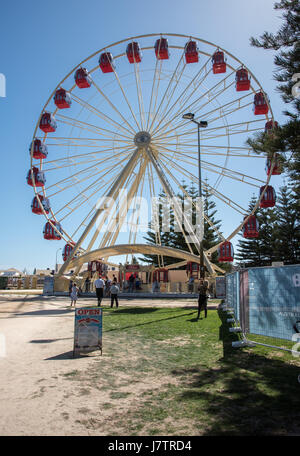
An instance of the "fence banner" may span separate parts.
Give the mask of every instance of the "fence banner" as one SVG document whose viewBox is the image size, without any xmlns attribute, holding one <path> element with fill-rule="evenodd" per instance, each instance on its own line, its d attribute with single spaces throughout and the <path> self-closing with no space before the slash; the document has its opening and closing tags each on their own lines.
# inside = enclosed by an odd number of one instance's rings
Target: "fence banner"
<svg viewBox="0 0 300 456">
<path fill-rule="evenodd" d="M 256 334 L 266 336 L 282 339 L 292 340 L 293 335 L 300 332 L 300 265 L 290 265 L 292 266 L 270 267 L 262 267 L 245 269 L 226 275 L 226 300 L 228 305 L 234 309 L 235 317 L 241 326 L 244 333 Z"/>
<path fill-rule="evenodd" d="M 277 338 L 292 340 L 292 336 L 298 331 L 296 329 L 300 320 L 300 265 L 294 266 L 286 266 L 274 268 L 254 268 L 249 270 L 249 329 L 250 333 L 264 335 Z"/>
</svg>

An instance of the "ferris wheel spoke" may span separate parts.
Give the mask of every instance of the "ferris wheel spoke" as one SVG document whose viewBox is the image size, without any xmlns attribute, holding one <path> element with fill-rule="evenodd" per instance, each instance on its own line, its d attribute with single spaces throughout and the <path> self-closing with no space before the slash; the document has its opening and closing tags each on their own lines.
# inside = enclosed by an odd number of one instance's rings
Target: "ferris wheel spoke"
<svg viewBox="0 0 300 456">
<path fill-rule="evenodd" d="M 111 107 L 118 115 L 128 127 L 131 132 L 135 135 L 136 132 L 132 126 L 120 112 L 117 108 L 111 101 L 104 93 L 95 82 L 93 78 L 92 79 L 92 83 L 96 89 L 107 102 Z"/>
<path fill-rule="evenodd" d="M 188 94 L 189 89 L 192 88 L 192 93 L 199 89 L 199 88 L 203 83 L 210 73 L 212 71 L 207 69 L 207 66 L 210 59 L 208 59 L 200 69 L 198 72 L 176 99 L 171 106 L 167 112 L 164 111 L 164 115 L 160 121 L 156 126 L 152 133 L 154 135 L 159 132 L 164 130 L 169 123 L 177 117 L 177 115 L 173 115 L 173 118 L 165 123 L 161 126 L 163 120 L 166 119 L 179 104 L 181 106 L 180 110 L 181 112 L 184 108 L 185 103 L 189 100 L 191 95 Z M 204 71 L 204 76 L 201 75 Z"/>
<path fill-rule="evenodd" d="M 138 122 L 135 115 L 131 105 L 126 95 L 125 91 L 123 87 L 120 79 L 115 69 L 114 70 L 114 74 L 117 81 L 120 89 L 126 102 L 128 107 L 135 122 L 138 129 L 139 131 L 141 128 L 141 127 Z"/>
<path fill-rule="evenodd" d="M 175 194 L 171 185 L 164 174 L 163 170 L 158 159 L 156 159 L 150 146 L 146 151 L 152 165 L 155 170 L 168 197 L 172 199 L 173 206 L 174 210 L 174 215 L 178 225 L 185 239 L 187 245 L 191 253 L 193 253 L 193 250 L 190 244 L 194 244 L 199 253 L 199 241 L 196 237 L 190 223 L 186 218 L 179 205 L 176 199 Z M 187 230 L 189 233 L 189 239 L 186 233 Z M 183 230 L 183 223 L 185 227 Z"/>
<path fill-rule="evenodd" d="M 262 123 L 262 118 L 257 120 L 253 120 L 223 125 L 219 126 L 210 128 L 205 128 L 201 135 L 201 141 L 211 137 L 216 137 L 209 135 L 208 137 L 209 133 L 216 132 L 220 130 L 226 130 L 226 134 L 248 133 L 249 131 L 253 131 L 253 129 L 248 128 L 253 124 Z M 174 135 L 170 135 L 165 138 L 167 140 L 173 139 L 177 139 L 183 137 L 187 137 L 191 136 L 195 137 L 197 132 L 197 127 L 179 133 Z M 160 140 L 159 136 L 153 139 L 156 142 Z M 264 125 L 254 130 L 256 130 L 260 129 L 264 129 Z"/>
<path fill-rule="evenodd" d="M 92 168 L 97 167 L 95 166 L 100 165 L 113 159 L 112 155 L 111 157 L 106 157 L 93 164 L 90 166 L 80 170 L 73 174 L 63 179 L 62 179 L 55 183 L 45 188 L 47 189 L 47 190 L 67 181 L 80 174 L 83 174 L 88 171 Z M 122 160 L 124 161 L 126 158 L 126 157 Z"/>
<path fill-rule="evenodd" d="M 93 165 L 85 169 L 73 174 L 72 176 L 69 176 L 54 184 L 46 188 L 45 187 L 45 191 L 51 189 L 49 188 L 57 187 L 60 189 L 59 190 L 51 195 L 52 196 L 53 196 L 58 193 L 60 193 L 68 188 L 72 187 L 74 184 L 74 180 L 73 182 L 72 178 L 76 178 L 76 183 L 80 183 L 92 177 L 97 174 L 101 174 L 106 168 L 101 170 L 97 169 L 96 173 L 90 174 L 81 179 L 77 178 L 78 175 L 82 175 L 85 172 L 90 171 L 90 169 L 96 167 L 94 163 Z M 112 167 L 118 168 L 122 163 L 128 159 L 128 157 L 123 158 L 125 159 L 120 160 L 117 164 L 113 163 L 108 167 L 110 169 L 114 168 Z M 65 187 L 61 188 L 60 184 L 64 183 L 71 180 L 71 184 Z"/>
<path fill-rule="evenodd" d="M 53 164 L 51 163 L 65 162 L 63 161 L 69 162 L 78 158 L 85 158 L 91 156 L 95 156 L 98 154 L 103 154 L 107 152 L 110 153 L 110 157 L 112 154 L 112 150 L 114 153 L 113 157 L 114 156 L 119 156 L 128 151 L 132 150 L 132 148 L 128 148 L 128 146 L 119 146 L 121 147 L 108 148 L 85 153 L 86 154 L 81 154 L 69 155 L 65 157 L 59 158 L 57 158 L 53 160 L 48 160 L 44 159 L 44 165 Z M 119 151 L 117 152 L 114 151 Z"/>
<path fill-rule="evenodd" d="M 131 156 L 122 170 L 114 181 L 107 195 L 108 198 L 114 198 L 116 194 L 119 190 L 124 184 L 128 177 L 133 171 L 136 165 L 137 160 L 139 155 L 139 151 L 137 148 Z M 102 217 L 101 223 L 97 223 L 97 226 L 88 244 L 87 251 L 90 251 L 95 242 L 104 223 L 108 216 L 108 211 L 103 208 L 105 207 L 99 207 L 95 213 L 92 219 L 89 223 L 74 249 L 74 253 L 76 253 L 76 246 L 79 247 L 93 227 L 100 216 L 104 213 L 105 217 Z M 62 271 L 67 267 L 66 263 Z M 109 206 L 111 209 L 111 202 Z"/>
<path fill-rule="evenodd" d="M 163 117 L 165 112 L 167 109 L 169 105 L 173 95 L 181 79 L 183 73 L 185 69 L 186 64 L 184 61 L 184 50 L 181 55 L 177 65 L 171 77 L 168 85 L 162 97 L 159 105 L 155 113 L 151 123 L 149 127 L 149 130 L 151 133 L 153 125 L 159 113 L 165 99 L 166 97 L 167 99 L 167 103 L 161 115 Z M 175 84 L 172 83 L 175 81 Z"/>
<path fill-rule="evenodd" d="M 202 164 L 205 169 L 212 172 L 220 174 L 225 177 L 243 182 L 244 183 L 260 188 L 261 185 L 265 183 L 265 182 L 261 180 L 247 175 L 239 172 L 228 169 L 223 166 L 219 166 L 213 163 L 207 162 L 203 160 L 202 159 Z M 222 170 L 220 171 L 217 170 Z"/>
<path fill-rule="evenodd" d="M 240 103 L 247 98 L 253 95 L 253 93 L 251 92 L 234 100 L 230 102 L 228 102 L 214 109 L 203 114 L 200 115 L 207 118 L 208 118 L 209 122 L 211 123 L 223 117 L 228 116 L 236 112 L 241 109 L 245 108 L 253 104 L 253 102 L 252 101 L 245 104 Z M 219 112 L 218 116 L 214 118 L 209 118 L 209 116 L 215 112 Z M 203 107 L 207 105 L 207 103 L 200 108 L 203 109 Z"/>
<path fill-rule="evenodd" d="M 135 178 L 132 183 L 126 195 L 126 199 L 125 203 L 119 202 L 120 204 L 118 211 L 118 223 L 117 221 L 117 217 L 112 221 L 108 229 L 108 233 L 112 235 L 111 238 L 111 243 L 114 244 L 124 223 L 127 214 L 133 200 L 136 196 L 139 187 L 144 176 L 147 163 L 147 160 L 143 159 L 140 164 L 140 166 Z M 103 238 L 99 248 L 104 247 L 109 241 L 109 235 Z"/>
<path fill-rule="evenodd" d="M 244 215 L 248 211 L 242 207 L 237 203 L 232 200 L 232 199 L 228 197 L 223 193 L 222 194 L 212 187 L 207 185 L 208 184 L 202 183 L 208 188 L 210 193 L 212 194 L 225 204 L 233 209 L 237 212 Z M 187 177 L 193 182 L 198 184 L 199 180 L 194 174 L 187 170 L 183 169 L 175 163 L 173 163 L 170 167 L 170 163 L 167 163 L 167 164 L 169 168 L 173 168 L 178 171 L 182 174 Z"/>
<path fill-rule="evenodd" d="M 235 73 L 233 71 L 205 92 L 199 97 L 195 101 L 190 102 L 191 97 L 187 97 L 184 104 L 179 107 L 176 112 L 172 114 L 171 118 L 166 121 L 158 131 L 164 132 L 168 125 L 173 122 L 177 120 L 177 123 L 176 127 L 178 128 L 188 123 L 185 121 L 183 122 L 181 117 L 182 113 L 188 111 L 193 111 L 195 115 L 200 111 L 199 107 L 197 107 L 197 103 L 201 102 L 205 97 L 208 97 L 210 102 L 234 84 L 234 82 L 230 82 L 226 87 L 226 81 Z M 205 76 L 204 80 L 209 73 L 209 72 Z M 167 115 L 170 113 L 168 111 Z M 177 119 L 181 119 L 178 121 Z"/>
<path fill-rule="evenodd" d="M 99 157 L 89 157 L 88 160 L 75 161 L 72 159 L 65 158 L 65 160 L 69 160 L 69 162 L 63 164 L 59 164 L 59 165 L 52 168 L 43 168 L 43 171 L 46 172 L 67 168 L 70 168 L 74 166 L 80 166 L 89 163 L 95 162 L 99 163 Z M 108 160 L 119 157 L 127 153 L 128 152 L 123 151 L 123 152 L 116 153 L 113 157 L 107 157 L 106 159 Z"/>
<path fill-rule="evenodd" d="M 104 145 L 99 144 L 97 143 L 102 142 L 102 137 L 95 138 L 77 137 L 79 138 L 73 137 L 74 138 L 62 137 L 57 137 L 51 136 L 50 140 L 61 141 L 67 141 L 60 144 L 47 142 L 47 146 L 53 146 L 58 147 L 56 146 L 79 147 L 107 147 Z M 43 138 L 37 136 L 37 139 L 43 140 Z M 81 144 L 82 141 L 87 141 L 88 143 Z"/>
<path fill-rule="evenodd" d="M 61 222 L 71 215 L 78 209 L 82 209 L 83 205 L 87 203 L 91 198 L 101 190 L 111 183 L 113 181 L 114 177 L 111 178 L 111 179 L 103 184 L 103 182 L 100 182 L 100 185 L 98 185 L 94 191 L 88 196 L 84 195 L 87 191 L 94 187 L 97 183 L 99 184 L 99 179 L 97 179 L 90 185 L 81 192 L 74 198 L 64 206 L 58 211 L 57 210 L 56 215 L 61 212 L 67 207 L 70 209 L 70 212 L 68 213 L 59 220 Z M 84 198 L 73 208 L 70 208 L 70 204 L 72 204 L 75 200 L 79 198 L 80 197 Z"/>
<path fill-rule="evenodd" d="M 155 107 L 157 102 L 158 91 L 160 82 L 160 78 L 162 67 L 162 60 L 156 59 L 156 63 L 154 72 L 153 77 L 152 88 L 151 92 L 149 108 L 148 115 L 146 130 L 149 131 L 149 125 L 151 120 L 152 112 L 153 111 L 155 111 Z M 153 103 L 153 99 L 155 99 L 154 106 Z"/>
<path fill-rule="evenodd" d="M 161 245 L 161 239 L 159 221 L 159 217 L 156 208 L 153 208 L 153 206 L 155 191 L 154 181 L 151 164 L 148 161 L 147 168 L 147 172 L 149 183 L 150 198 L 152 203 L 152 219 L 154 219 L 154 225 L 153 227 L 153 222 L 151 222 L 151 227 L 155 234 L 155 240 L 156 244 Z M 164 266 L 164 257 L 160 255 L 157 255 L 157 258 L 159 267 Z"/>
<path fill-rule="evenodd" d="M 115 233 L 117 228 L 118 234 L 122 227 L 121 219 L 122 219 L 121 215 L 128 204 L 128 195 L 126 192 L 126 201 L 124 201 L 124 194 L 119 193 L 118 198 L 114 201 L 117 201 L 113 208 L 110 209 L 109 219 L 109 223 L 103 235 L 100 243 L 98 248 L 102 248 L 109 244 Z M 131 185 L 133 180 L 134 180 L 130 174 L 124 182 L 123 186 L 127 189 Z M 101 230 L 103 227 L 103 225 L 108 218 L 104 212 L 102 217 L 102 221 L 100 222 L 102 225 Z"/>
<path fill-rule="evenodd" d="M 93 132 L 102 136 L 104 136 L 109 139 L 107 139 L 101 138 L 102 141 L 112 140 L 116 140 L 116 138 L 120 136 L 123 137 L 125 136 L 123 135 L 110 130 L 105 129 L 89 123 L 60 114 L 59 113 L 56 117 L 57 120 L 68 125 L 81 129 Z M 124 140 L 118 139 L 119 142 L 124 142 L 128 143 L 133 141 L 128 137 L 125 137 L 130 139 L 128 140 L 129 139 Z"/>
<path fill-rule="evenodd" d="M 139 63 L 137 63 L 134 58 L 134 68 L 136 84 L 138 101 L 140 117 L 141 130 L 144 130 L 146 125 L 145 118 L 145 112 L 143 98 L 141 83 L 140 73 L 139 68 Z"/>
<path fill-rule="evenodd" d="M 76 95 L 72 93 L 72 99 L 80 105 L 99 117 L 100 118 L 120 130 L 120 129 L 127 134 L 129 133 L 128 129 L 127 129 L 119 123 L 109 117 L 94 106 L 84 100 L 83 100 Z M 131 137 L 126 135 L 120 135 L 122 136 L 131 139 Z"/>
<path fill-rule="evenodd" d="M 137 233 L 137 227 L 138 227 L 140 222 L 141 204 L 140 204 L 137 211 L 135 224 L 133 224 L 133 216 L 134 212 L 133 212 L 131 221 L 131 225 L 130 225 L 133 229 L 134 230 L 133 241 L 134 245 L 136 243 Z M 140 194 L 139 196 L 141 200 L 143 194 L 146 171 L 145 171 L 143 175 L 142 180 L 140 186 Z M 131 242 L 132 236 L 132 229 L 130 232 L 129 241 L 129 245 Z M 146 163 L 146 168 L 148 167 L 148 163 Z M 136 198 L 135 200 L 135 206 L 136 204 Z"/>
<path fill-rule="evenodd" d="M 171 172 L 166 164 L 162 162 L 164 168 L 167 173 L 174 181 L 178 187 L 188 199 L 191 199 L 191 197 L 187 191 L 180 183 L 176 178 L 174 174 L 174 173 Z M 206 214 L 203 211 L 203 216 L 204 218 L 210 226 L 216 233 L 219 239 L 225 240 L 225 239 L 218 229 Z M 199 207 L 197 205 L 195 201 L 192 201 L 192 206 L 194 206 L 195 210 L 199 211 Z"/>
<path fill-rule="evenodd" d="M 63 211 L 65 207 L 69 206 L 80 197 L 86 193 L 87 191 L 91 189 L 98 184 L 100 185 L 99 189 L 102 189 L 109 185 L 113 180 L 114 179 L 114 175 L 107 181 L 103 184 L 103 178 L 110 174 L 111 168 L 109 168 L 107 172 L 99 178 L 99 173 L 95 174 L 97 176 L 96 180 L 95 180 L 85 188 L 78 194 L 66 203 L 63 207 L 56 211 L 56 215 Z"/>
</svg>

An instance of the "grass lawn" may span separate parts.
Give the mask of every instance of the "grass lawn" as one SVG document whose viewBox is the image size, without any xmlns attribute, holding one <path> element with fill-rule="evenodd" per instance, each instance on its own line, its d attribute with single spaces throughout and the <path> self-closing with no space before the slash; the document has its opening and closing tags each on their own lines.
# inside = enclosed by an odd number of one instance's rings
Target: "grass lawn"
<svg viewBox="0 0 300 456">
<path fill-rule="evenodd" d="M 185 308 L 163 308 L 121 307 L 115 310 L 104 306 L 103 325 L 103 356 L 97 357 L 89 372 L 74 371 L 65 377 L 69 380 L 84 381 L 86 386 L 99 389 L 99 398 L 103 398 L 101 409 L 111 420 L 111 435 L 300 435 L 300 385 L 298 381 L 300 362 L 289 353 L 260 346 L 235 349 L 230 344 L 239 337 L 229 332 L 226 313 L 220 310 L 209 310 L 207 319 L 196 320 L 197 310 Z M 267 338 L 255 337 L 251 339 L 268 343 L 275 342 Z M 289 342 L 280 341 L 280 345 L 292 347 Z M 95 419 L 92 426 L 97 427 Z M 86 427 L 90 426 L 87 418 Z"/>
</svg>

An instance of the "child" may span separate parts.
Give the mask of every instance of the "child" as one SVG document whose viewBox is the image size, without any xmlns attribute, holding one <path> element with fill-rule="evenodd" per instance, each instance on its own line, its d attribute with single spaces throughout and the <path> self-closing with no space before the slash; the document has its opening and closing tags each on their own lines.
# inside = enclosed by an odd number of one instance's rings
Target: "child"
<svg viewBox="0 0 300 456">
<path fill-rule="evenodd" d="M 71 300 L 71 308 L 74 302 L 74 307 L 75 309 L 77 299 L 78 297 L 78 293 L 79 289 L 76 284 L 76 282 L 75 284 L 74 282 L 72 287 L 70 296 Z"/>
</svg>

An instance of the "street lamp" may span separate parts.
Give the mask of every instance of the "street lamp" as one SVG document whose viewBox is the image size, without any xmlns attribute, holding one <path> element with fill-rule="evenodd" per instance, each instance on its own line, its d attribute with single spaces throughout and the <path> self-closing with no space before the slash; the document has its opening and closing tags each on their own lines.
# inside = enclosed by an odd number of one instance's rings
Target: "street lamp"
<svg viewBox="0 0 300 456">
<path fill-rule="evenodd" d="M 201 164 L 200 141 L 200 128 L 206 128 L 209 122 L 205 121 L 199 121 L 199 122 L 194 119 L 195 115 L 194 113 L 187 113 L 182 116 L 183 119 L 189 120 L 193 122 L 197 125 L 198 129 L 198 181 L 199 187 L 200 207 L 202 207 L 202 189 L 201 168 Z M 205 275 L 204 261 L 203 246 L 203 236 L 200 240 L 200 279 L 204 279 Z M 202 222 L 203 224 L 203 220 L 202 218 Z"/>
</svg>

